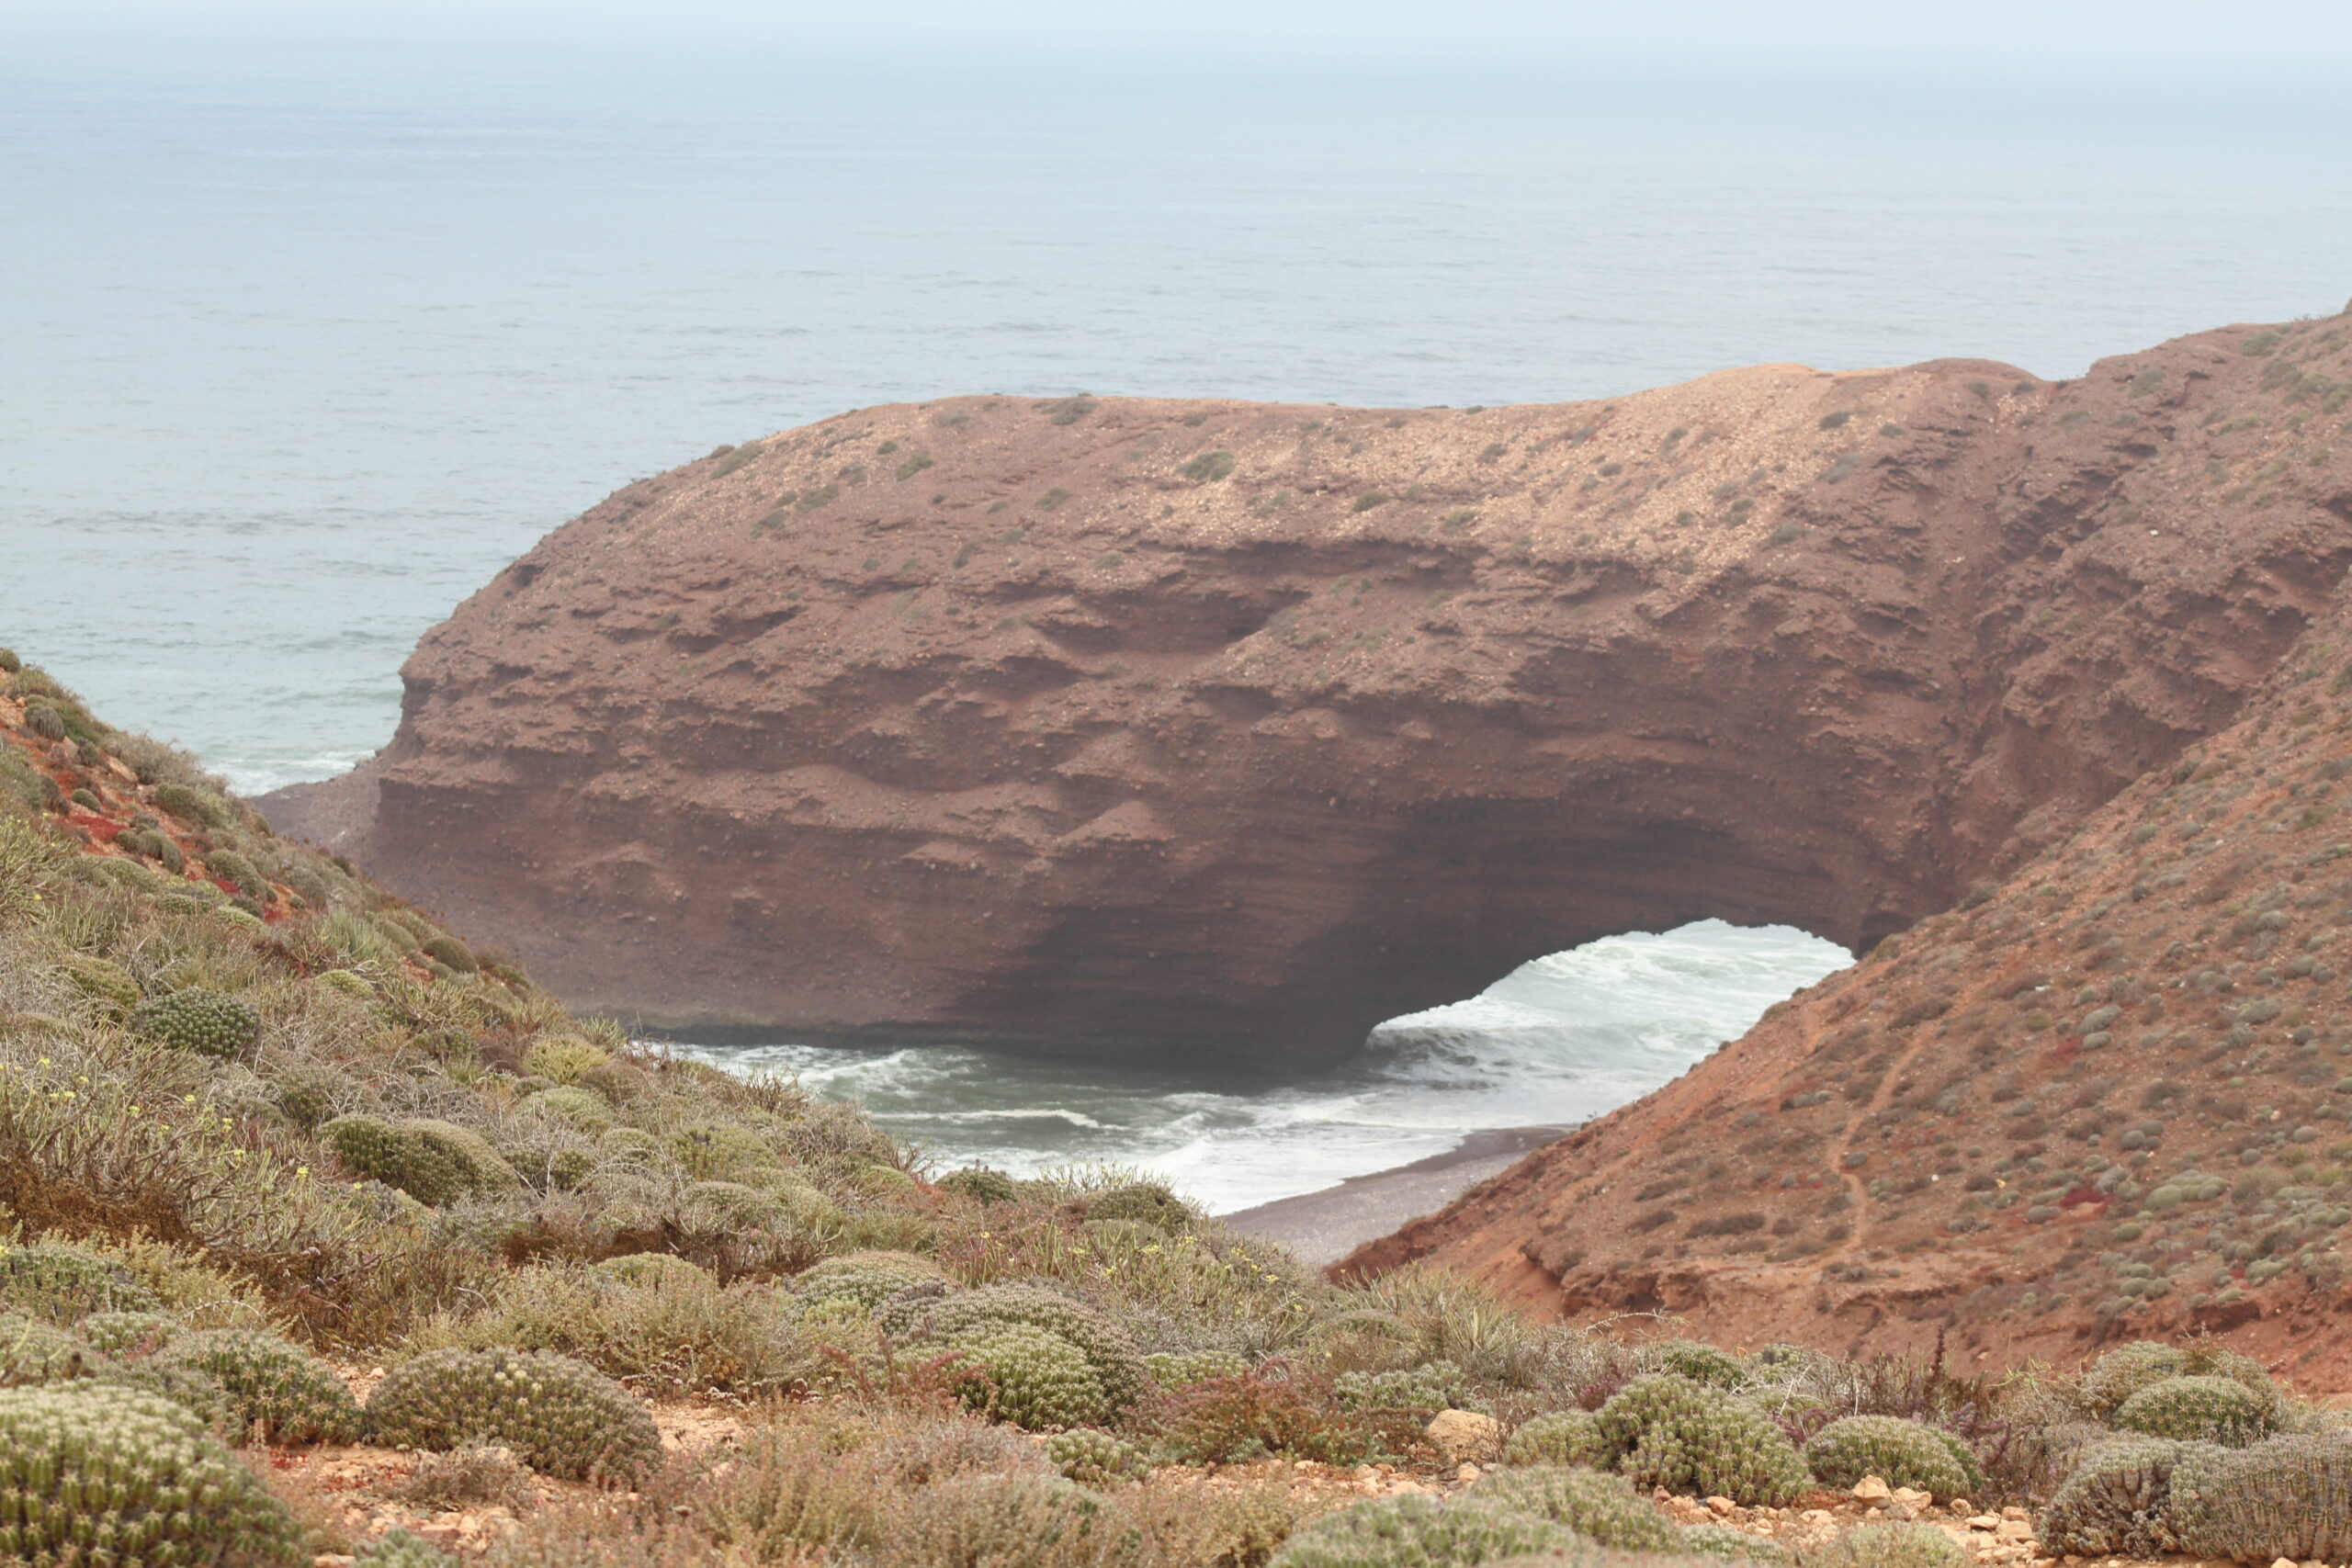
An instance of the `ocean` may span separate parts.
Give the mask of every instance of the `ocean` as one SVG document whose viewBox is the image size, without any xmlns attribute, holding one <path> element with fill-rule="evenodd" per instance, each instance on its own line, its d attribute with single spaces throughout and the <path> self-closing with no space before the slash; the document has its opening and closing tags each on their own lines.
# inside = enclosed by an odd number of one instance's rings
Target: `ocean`
<svg viewBox="0 0 2352 1568">
<path fill-rule="evenodd" d="M 247 792 L 332 774 L 379 748 L 397 723 L 400 664 L 417 637 L 545 532 L 621 484 L 731 442 L 876 402 L 978 391 L 1215 396 L 1374 405 L 1487 404 L 1602 397 L 1756 361 L 1849 367 L 1981 355 L 2057 378 L 2184 331 L 2335 311 L 2352 290 L 2352 98 L 2288 61 L 2238 75 L 1779 62 L 1765 69 L 1664 56 L 1385 57 L 1323 51 L 1161 53 L 848 46 L 345 48 L 22 27 L 0 16 L 0 633 L 116 720 L 180 740 Z M 1146 1083 L 956 1053 L 767 1054 L 962 1161 L 1145 1157 L 1217 1203 L 1256 1201 L 1433 1151 L 1466 1127 L 1577 1118 L 1650 1087 L 1839 956 L 1799 934 L 1704 930 L 1608 942 L 1522 971 L 1464 1009 L 1384 1030 L 1347 1075 L 1304 1083 Z"/>
</svg>

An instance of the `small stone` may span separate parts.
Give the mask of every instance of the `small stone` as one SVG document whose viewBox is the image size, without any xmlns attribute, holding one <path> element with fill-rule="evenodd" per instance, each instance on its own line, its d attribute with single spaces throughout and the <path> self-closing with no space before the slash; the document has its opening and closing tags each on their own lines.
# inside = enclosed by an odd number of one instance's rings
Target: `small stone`
<svg viewBox="0 0 2352 1568">
<path fill-rule="evenodd" d="M 1996 1539 L 2002 1540 L 2029 1540 L 2032 1539 L 2032 1526 L 2025 1520 L 2005 1518 L 1996 1527 L 1995 1533 Z"/>
<path fill-rule="evenodd" d="M 1804 1522 L 1818 1526 L 1834 1523 L 1834 1516 L 1828 1509 L 1812 1508 L 1803 1511 L 1799 1517 Z"/>
<path fill-rule="evenodd" d="M 1736 1504 L 1730 1498 L 1719 1495 L 1711 1495 L 1704 1499 L 1706 1507 L 1718 1517 L 1727 1516 L 1735 1510 Z"/>
<path fill-rule="evenodd" d="M 1456 1480 L 1465 1485 L 1475 1483 L 1478 1480 L 1481 1472 L 1477 1463 L 1464 1462 L 1458 1466 L 1456 1472 Z"/>
<path fill-rule="evenodd" d="M 2300 1566 L 2294 1560 L 2281 1557 L 2274 1561 L 2270 1568 L 2300 1568 Z"/>
<path fill-rule="evenodd" d="M 1425 1428 L 1425 1434 L 1446 1463 L 1489 1462 L 1500 1457 L 1503 1440 L 1501 1425 L 1493 1417 L 1480 1413 L 1449 1408 L 1433 1416 Z"/>
<path fill-rule="evenodd" d="M 314 1556 L 311 1568 L 354 1568 L 356 1557 L 350 1554 L 329 1552 L 322 1552 Z"/>
<path fill-rule="evenodd" d="M 1964 1521 L 1971 1529 L 1988 1531 L 1994 1530 L 2002 1522 L 1998 1517 L 1989 1515 L 1976 1515 L 1969 1517 Z"/>
<path fill-rule="evenodd" d="M 1949 1511 L 1956 1517 L 1966 1517 L 1975 1513 L 1973 1506 L 1967 1498 L 1953 1498 L 1948 1504 Z"/>
<path fill-rule="evenodd" d="M 1932 1504 L 1931 1494 L 1906 1487 L 1897 1487 L 1893 1490 L 1893 1500 L 1915 1508 L 1925 1508 Z"/>
<path fill-rule="evenodd" d="M 1867 1503 L 1883 1502 L 1892 1498 L 1892 1492 L 1886 1482 L 1878 1476 L 1866 1476 L 1853 1486 L 1849 1495 L 1857 1501 Z"/>
<path fill-rule="evenodd" d="M 2001 1510 L 2001 1517 L 2007 1520 L 2023 1520 L 2029 1517 L 2028 1512 L 2024 1507 L 2013 1505 L 2006 1506 Z"/>
</svg>

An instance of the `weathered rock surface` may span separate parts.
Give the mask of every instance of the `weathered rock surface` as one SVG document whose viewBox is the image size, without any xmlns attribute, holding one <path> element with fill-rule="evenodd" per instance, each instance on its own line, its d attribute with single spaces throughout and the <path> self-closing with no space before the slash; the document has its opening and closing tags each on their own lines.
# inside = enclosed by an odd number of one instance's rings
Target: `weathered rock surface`
<svg viewBox="0 0 2352 1568">
<path fill-rule="evenodd" d="M 2049 844 L 2131 781 L 2230 722 L 2352 565 L 2352 466 L 2340 434 L 2346 333 L 2334 322 L 2189 337 L 2059 386 L 1984 361 L 1839 375 L 1770 366 L 1599 403 L 1472 411 L 1369 411 L 1190 401 L 971 399 L 867 410 L 731 450 L 627 489 L 549 536 L 420 643 L 396 740 L 355 775 L 272 799 L 277 825 L 358 852 L 392 886 L 503 942 L 568 999 L 682 1029 L 902 1041 L 944 1037 L 1100 1055 L 1333 1056 L 1384 1017 L 1470 994 L 1523 959 L 1603 934 L 1698 918 L 1790 922 L 1854 945 L 1905 928 Z"/>
</svg>

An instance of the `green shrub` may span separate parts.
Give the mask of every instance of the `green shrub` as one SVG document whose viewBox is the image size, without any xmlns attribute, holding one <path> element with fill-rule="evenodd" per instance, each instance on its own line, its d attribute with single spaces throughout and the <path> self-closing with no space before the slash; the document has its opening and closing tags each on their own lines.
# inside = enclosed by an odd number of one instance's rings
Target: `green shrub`
<svg viewBox="0 0 2352 1568">
<path fill-rule="evenodd" d="M 602 1260 L 589 1267 L 589 1275 L 638 1288 L 673 1287 L 699 1289 L 716 1283 L 707 1272 L 689 1260 L 663 1253 L 636 1253 Z"/>
<path fill-rule="evenodd" d="M 67 729 L 63 716 L 52 703 L 34 702 L 27 705 L 24 719 L 24 728 L 37 737 L 52 741 L 65 739 Z"/>
<path fill-rule="evenodd" d="M 1250 1359 L 1232 1351 L 1202 1351 L 1150 1354 L 1145 1360 L 1150 1375 L 1165 1388 L 1179 1389 L 1211 1379 L 1246 1376 L 1252 1369 Z"/>
<path fill-rule="evenodd" d="M 443 1451 L 473 1445 L 503 1446 L 537 1472 L 560 1478 L 632 1477 L 650 1472 L 662 1461 L 660 1433 L 644 1404 L 620 1385 L 571 1358 L 553 1354 L 453 1350 L 433 1351 L 394 1368 L 379 1385 L 367 1408 L 380 1442 Z"/>
<path fill-rule="evenodd" d="M 379 1540 L 362 1545 L 356 1555 L 356 1564 L 367 1568 L 459 1568 L 460 1558 L 444 1551 L 404 1528 L 393 1529 Z"/>
<path fill-rule="evenodd" d="M 1101 1498 L 1060 1476 L 1018 1473 L 959 1475 L 899 1495 L 885 1562 L 933 1568 L 1079 1568 L 1111 1557 L 1114 1528 Z"/>
<path fill-rule="evenodd" d="M 2080 1459 L 2055 1494 L 2038 1523 L 2039 1539 L 2045 1551 L 2089 1556 L 2118 1554 L 2148 1558 L 2182 1551 L 2171 1508 L 2171 1485 L 2175 1469 L 2188 1445 L 2159 1438 L 2126 1438 L 2099 1444 Z"/>
<path fill-rule="evenodd" d="M 1424 1495 L 1407 1494 L 1367 1501 L 1315 1520 L 1297 1531 L 1272 1558 L 1268 1568 L 1461 1568 L 1522 1554 L 1575 1551 L 1578 1543 L 1573 1532 L 1544 1519 L 1480 1506 L 1468 1498 L 1446 1505 Z"/>
<path fill-rule="evenodd" d="M 231 825 L 232 815 L 226 804 L 209 791 L 176 783 L 168 783 L 156 787 L 153 798 L 157 807 L 185 820 L 208 828 L 224 828 Z"/>
<path fill-rule="evenodd" d="M 2337 1430 L 2275 1437 L 2239 1450 L 2218 1450 L 2186 1443 L 2175 1469 L 2171 1510 L 2183 1551 L 2251 1563 L 2280 1560 L 2352 1562 L 2352 1432 Z"/>
<path fill-rule="evenodd" d="M 1612 1461 L 1628 1455 L 1652 1428 L 1670 1420 L 1703 1414 L 1721 1407 L 1724 1396 L 1685 1378 L 1671 1373 L 1653 1373 L 1635 1378 L 1607 1401 L 1596 1414 L 1596 1426 Z"/>
<path fill-rule="evenodd" d="M 262 1024 L 256 1010 L 239 998 L 192 987 L 142 1002 L 131 1013 L 129 1025 L 135 1032 L 172 1046 L 219 1057 L 232 1057 L 249 1052 L 258 1043 Z"/>
<path fill-rule="evenodd" d="M 844 1254 L 820 1261 L 792 1279 L 791 1289 L 800 1313 L 847 1304 L 869 1311 L 911 1287 L 940 1281 L 944 1278 L 935 1265 L 911 1254 L 888 1251 L 865 1251 Z"/>
<path fill-rule="evenodd" d="M 1148 1375 L 1139 1353 L 1126 1331 L 1092 1308 L 1056 1292 L 1037 1286 L 1011 1284 L 991 1286 L 944 1298 L 928 1307 L 915 1325 L 916 1337 L 949 1344 L 995 1325 L 1023 1325 L 1042 1329 L 1078 1348 L 1092 1370 L 1112 1412 L 1126 1408 L 1142 1396 L 1148 1385 Z"/>
<path fill-rule="evenodd" d="M 1808 1568 L 1971 1568 L 1972 1554 L 1942 1529 L 1928 1524 L 1889 1522 L 1862 1525 L 1844 1532 L 1825 1547 L 1807 1554 Z"/>
<path fill-rule="evenodd" d="M 1114 1482 L 1138 1479 L 1150 1472 L 1149 1455 L 1138 1445 L 1098 1428 L 1079 1427 L 1052 1435 L 1044 1444 L 1046 1455 L 1066 1478 L 1084 1484 L 1103 1485 Z"/>
<path fill-rule="evenodd" d="M 2146 1386 L 2132 1395 L 2114 1412 L 2113 1424 L 2120 1428 L 2181 1441 L 2206 1441 L 2237 1449 L 2275 1434 L 2279 1417 L 2278 1400 L 2226 1377 L 2188 1376 L 2167 1379 Z"/>
<path fill-rule="evenodd" d="M 119 1564 L 122 1568 L 257 1568 L 309 1562 L 300 1530 L 255 1474 L 205 1432 L 196 1416 L 165 1399 L 121 1387 L 79 1384 L 56 1388 L 0 1390 L 0 1550 L 12 1559 L 40 1564 Z"/>
<path fill-rule="evenodd" d="M 23 667 L 21 660 L 13 649 L 0 647 L 0 672 L 14 674 L 21 671 Z"/>
<path fill-rule="evenodd" d="M 270 885 L 245 856 L 231 850 L 215 850 L 204 856 L 206 867 L 213 882 L 227 884 L 247 897 L 266 902 L 271 894 Z"/>
<path fill-rule="evenodd" d="M 37 1385 L 90 1377 L 106 1366 L 106 1359 L 77 1337 L 58 1326 L 15 1314 L 0 1315 L 0 1386 Z"/>
<path fill-rule="evenodd" d="M 154 1357 L 155 1364 L 199 1372 L 220 1385 L 230 1403 L 232 1420 L 239 1430 L 259 1427 L 277 1445 L 355 1441 L 364 1427 L 361 1412 L 339 1376 L 323 1362 L 273 1333 L 250 1329 L 217 1329 L 187 1335 L 174 1340 Z"/>
<path fill-rule="evenodd" d="M 2136 1341 L 2107 1353 L 2082 1375 L 2078 1390 L 2084 1402 L 2100 1420 L 2110 1420 L 2126 1401 L 2143 1389 L 2174 1377 L 2208 1376 L 2226 1377 L 2261 1393 L 2276 1397 L 2276 1388 L 2258 1361 L 2218 1346 L 2174 1347 L 2153 1341 Z"/>
<path fill-rule="evenodd" d="M 111 1017 L 123 1018 L 140 1004 L 143 996 L 136 981 L 119 966 L 103 959 L 79 953 L 69 953 L 58 960 L 58 967 L 79 991 L 105 1005 Z"/>
<path fill-rule="evenodd" d="M 1594 1415 L 1578 1409 L 1538 1416 L 1522 1424 L 1511 1434 L 1504 1451 L 1506 1462 L 1517 1465 L 1577 1465 L 1596 1468 L 1609 1463 L 1613 1456 Z"/>
<path fill-rule="evenodd" d="M 1384 1372 L 1345 1372 L 1334 1379 L 1334 1390 L 1341 1407 L 1351 1410 L 1398 1410 L 1430 1413 L 1458 1405 L 1466 1398 L 1466 1382 L 1460 1369 L 1450 1361 L 1438 1360 L 1417 1367 Z"/>
<path fill-rule="evenodd" d="M 1668 1518 L 1623 1478 L 1592 1470 L 1556 1465 L 1497 1468 L 1479 1480 L 1468 1495 L 1496 1507 L 1544 1518 L 1602 1546 L 1638 1551 L 1669 1551 L 1677 1532 Z"/>
<path fill-rule="evenodd" d="M 468 975 L 478 973 L 481 967 L 477 957 L 466 944 L 448 933 L 437 933 L 421 942 L 421 950 L 426 956 L 458 973 Z"/>
<path fill-rule="evenodd" d="M 1681 1377 L 1697 1383 L 1728 1390 L 1739 1388 L 1746 1380 L 1746 1369 L 1738 1358 L 1704 1343 L 1689 1340 L 1672 1340 L 1652 1347 L 1647 1358 L 1658 1371 Z"/>
<path fill-rule="evenodd" d="M 987 1168 L 972 1167 L 948 1173 L 935 1183 L 941 1190 L 957 1193 L 975 1199 L 985 1205 L 1013 1201 L 1019 1194 L 1018 1186 L 1009 1175 Z"/>
<path fill-rule="evenodd" d="M 1668 1550 L 1678 1554 L 1745 1561 L 1765 1568 L 1795 1568 L 1797 1556 L 1790 1548 L 1771 1539 L 1757 1536 L 1723 1524 L 1701 1523 L 1681 1527 Z"/>
<path fill-rule="evenodd" d="M 616 1122 L 616 1112 L 602 1097 L 584 1088 L 561 1083 L 531 1096 L 526 1103 L 554 1114 L 569 1124 L 586 1132 L 600 1133 L 612 1128 Z"/>
<path fill-rule="evenodd" d="M 401 1130 L 435 1150 L 458 1169 L 462 1192 L 472 1193 L 511 1192 L 523 1185 L 517 1173 L 480 1134 L 467 1127 L 442 1120 L 422 1119 L 401 1122 Z"/>
<path fill-rule="evenodd" d="M 109 1310 L 93 1314 L 73 1324 L 74 1333 L 105 1356 L 148 1354 L 162 1347 L 181 1331 L 177 1320 L 154 1312 L 133 1310 Z"/>
<path fill-rule="evenodd" d="M 1671 1414 L 1645 1427 L 1640 1441 L 1622 1462 L 1622 1469 L 1640 1484 L 1701 1496 L 1722 1495 L 1747 1506 L 1785 1506 L 1809 1489 L 1811 1479 L 1802 1456 L 1777 1426 L 1747 1409 L 1724 1404 Z"/>
<path fill-rule="evenodd" d="M 1186 479 L 1203 482 L 1215 482 L 1229 477 L 1236 466 L 1236 457 L 1230 450 L 1217 449 L 1197 455 L 1181 466 L 1179 471 Z"/>
<path fill-rule="evenodd" d="M 313 1131 L 334 1118 L 341 1102 L 356 1094 L 356 1085 L 338 1070 L 298 1063 L 274 1074 L 270 1080 L 270 1094 L 280 1111 L 293 1126 Z"/>
<path fill-rule="evenodd" d="M 1096 1424 L 1108 1418 L 1114 1411 L 1100 1377 L 1081 1349 L 1050 1331 L 1029 1325 L 985 1322 L 944 1342 L 959 1358 L 955 1387 L 967 1409 L 1035 1430 Z"/>
<path fill-rule="evenodd" d="M 1867 1476 L 1877 1476 L 1892 1486 L 1922 1490 L 1939 1499 L 1977 1495 L 1984 1484 L 1973 1453 L 1956 1436 L 1921 1423 L 1891 1416 L 1855 1416 L 1834 1421 L 1808 1440 L 1803 1451 L 1815 1477 L 1831 1488 L 1847 1490 Z"/>
<path fill-rule="evenodd" d="M 0 1246 L 0 1305 L 54 1324 L 71 1324 L 91 1314 L 105 1312 L 152 1312 L 159 1303 L 153 1292 L 135 1280 L 127 1270 L 82 1247 L 62 1243 L 43 1243 L 19 1247 Z"/>
</svg>

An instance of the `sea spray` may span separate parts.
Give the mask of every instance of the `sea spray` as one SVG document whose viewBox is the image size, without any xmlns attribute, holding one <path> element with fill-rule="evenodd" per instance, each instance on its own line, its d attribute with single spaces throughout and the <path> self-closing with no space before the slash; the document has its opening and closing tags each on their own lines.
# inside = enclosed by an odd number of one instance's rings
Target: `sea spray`
<svg viewBox="0 0 2352 1568">
<path fill-rule="evenodd" d="M 1473 1132 L 1537 1125 L 1569 1127 L 1662 1085 L 1748 1027 L 1772 1004 L 1850 962 L 1845 949 L 1786 926 L 1741 928 L 1710 919 L 1669 932 L 1615 935 L 1527 963 L 1475 998 L 1390 1021 L 1375 1029 L 1354 1060 L 1308 1076 L 1251 1077 L 1225 1068 L 1188 1076 L 1115 1064 L 1004 1055 L 947 1046 L 879 1050 L 797 1045 L 681 1046 L 679 1050 L 733 1070 L 783 1070 L 825 1099 L 861 1100 L 882 1126 L 922 1145 L 941 1167 L 978 1163 L 1023 1175 L 1057 1165 L 1100 1161 L 1145 1167 L 1219 1213 L 1251 1206 L 1450 1151 Z"/>
</svg>

